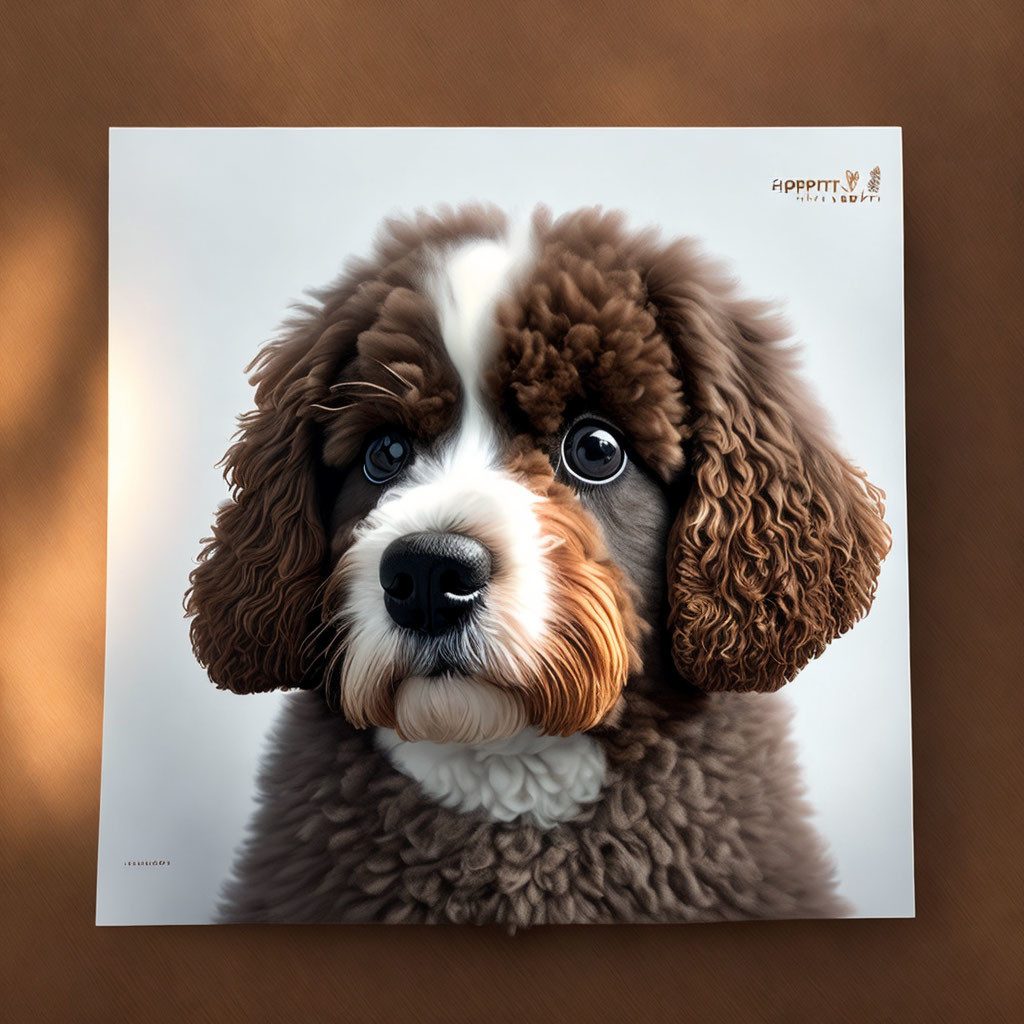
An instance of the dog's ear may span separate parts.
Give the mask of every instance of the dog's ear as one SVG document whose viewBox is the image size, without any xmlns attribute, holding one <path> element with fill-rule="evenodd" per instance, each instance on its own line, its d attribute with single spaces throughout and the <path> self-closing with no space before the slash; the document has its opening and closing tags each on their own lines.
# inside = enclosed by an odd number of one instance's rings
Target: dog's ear
<svg viewBox="0 0 1024 1024">
<path fill-rule="evenodd" d="M 890 547 L 890 532 L 883 520 L 883 492 L 837 452 L 829 437 L 822 412 L 796 378 L 793 351 L 782 344 L 787 329 L 760 304 L 734 300 L 729 285 L 713 278 L 684 246 L 667 250 L 648 273 L 649 296 L 676 354 L 692 416 L 689 487 L 670 532 L 667 570 L 672 654 L 682 677 L 706 690 L 776 690 L 868 611 L 873 600 L 880 563 Z"/>
<path fill-rule="evenodd" d="M 238 438 L 224 457 L 225 476 L 233 498 L 219 509 L 211 538 L 205 538 L 186 598 L 194 653 L 219 688 L 245 693 L 302 685 L 309 651 L 307 644 L 325 557 L 326 541 L 316 490 L 314 441 L 317 427 L 307 414 L 317 387 L 309 372 L 310 331 L 296 330 L 290 337 L 266 347 L 250 368 L 257 367 L 251 382 L 257 386 L 255 409 L 241 416 Z"/>
</svg>

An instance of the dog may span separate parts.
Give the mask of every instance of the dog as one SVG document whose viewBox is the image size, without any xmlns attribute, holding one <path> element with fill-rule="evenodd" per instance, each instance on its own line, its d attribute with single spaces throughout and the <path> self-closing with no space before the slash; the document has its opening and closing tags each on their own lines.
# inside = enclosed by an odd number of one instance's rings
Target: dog
<svg viewBox="0 0 1024 1024">
<path fill-rule="evenodd" d="M 691 240 L 664 242 L 658 230 L 631 231 L 621 213 L 589 208 L 556 219 L 543 206 L 518 227 L 492 206 L 475 205 L 387 221 L 371 258 L 352 262 L 337 283 L 317 292 L 249 367 L 257 394 L 223 463 L 231 492 L 197 561 L 186 597 L 194 653 L 217 686 L 241 694 L 290 689 L 258 781 L 258 807 L 219 906 L 222 922 L 447 922 L 525 926 L 575 922 L 668 922 L 847 914 L 825 846 L 809 822 L 785 708 L 771 695 L 869 610 L 889 540 L 881 491 L 836 450 L 820 410 L 798 379 L 785 325 L 766 305 L 746 300 Z"/>
</svg>

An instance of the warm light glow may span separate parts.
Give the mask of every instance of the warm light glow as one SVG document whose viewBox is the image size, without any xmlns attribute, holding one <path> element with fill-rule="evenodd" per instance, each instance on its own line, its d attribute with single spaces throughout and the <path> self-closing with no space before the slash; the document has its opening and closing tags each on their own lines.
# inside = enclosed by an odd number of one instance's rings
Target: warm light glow
<svg viewBox="0 0 1024 1024">
<path fill-rule="evenodd" d="M 84 317 L 84 232 L 76 217 L 50 200 L 44 207 L 26 208 L 21 222 L 0 242 L 0 304 L 5 322 L 3 398 L 0 411 L 5 467 L 0 516 L 4 547 L 0 592 L 0 621 L 4 626 L 0 658 L 3 699 L 0 703 L 0 738 L 4 751 L 4 821 L 8 836 L 31 833 L 57 814 L 68 820 L 94 813 L 102 699 L 105 499 L 105 366 L 102 335 L 102 294 Z"/>
</svg>

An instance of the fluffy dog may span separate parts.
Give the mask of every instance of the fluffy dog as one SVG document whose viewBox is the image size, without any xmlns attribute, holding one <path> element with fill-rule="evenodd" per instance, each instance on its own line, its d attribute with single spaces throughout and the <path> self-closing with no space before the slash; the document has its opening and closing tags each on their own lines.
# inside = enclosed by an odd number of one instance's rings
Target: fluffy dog
<svg viewBox="0 0 1024 1024">
<path fill-rule="evenodd" d="M 664 244 L 656 232 L 630 233 L 620 215 L 589 209 L 554 220 L 542 207 L 519 232 L 494 208 L 473 207 L 387 223 L 373 259 L 354 263 L 253 362 L 256 402 L 224 460 L 232 492 L 192 573 L 187 605 L 195 654 L 219 687 L 242 693 L 292 688 L 259 780 L 259 807 L 220 910 L 226 921 L 502 922 L 509 927 L 558 922 L 671 921 L 843 914 L 824 846 L 807 821 L 785 711 L 770 695 L 869 609 L 889 538 L 880 491 L 834 449 L 816 406 L 797 381 L 784 327 L 761 305 L 742 300 L 688 240 Z"/>
</svg>

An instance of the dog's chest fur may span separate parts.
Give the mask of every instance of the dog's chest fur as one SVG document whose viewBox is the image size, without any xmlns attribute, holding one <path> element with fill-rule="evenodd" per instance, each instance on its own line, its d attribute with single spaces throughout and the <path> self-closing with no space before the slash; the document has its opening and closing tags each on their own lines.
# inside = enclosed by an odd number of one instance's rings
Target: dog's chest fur
<svg viewBox="0 0 1024 1024">
<path fill-rule="evenodd" d="M 833 873 L 820 840 L 808 824 L 792 747 L 786 736 L 788 712 L 776 695 L 720 694 L 675 712 L 636 693 L 630 694 L 620 727 L 586 739 L 600 750 L 606 767 L 596 800 L 581 803 L 573 817 L 542 829 L 522 815 L 500 822 L 480 807 L 463 811 L 443 806 L 427 787 L 396 768 L 370 731 L 357 731 L 325 707 L 318 693 L 298 693 L 289 698 L 260 780 L 260 808 L 222 905 L 222 921 L 298 921 L 500 923 L 512 928 L 544 923 L 693 921 L 773 917 L 834 916 L 845 909 L 834 893 Z"/>
<path fill-rule="evenodd" d="M 444 807 L 467 813 L 478 811 L 493 821 L 509 822 L 517 819 L 547 829 L 576 817 L 581 809 L 598 798 L 606 776 L 606 761 L 603 747 L 589 735 L 542 736 L 532 727 L 513 737 L 477 746 L 457 743 L 402 742 L 392 729 L 376 729 L 376 746 L 385 752 L 395 767 L 417 783 L 426 794 Z"/>
</svg>

